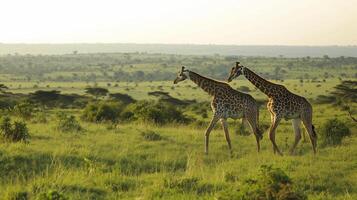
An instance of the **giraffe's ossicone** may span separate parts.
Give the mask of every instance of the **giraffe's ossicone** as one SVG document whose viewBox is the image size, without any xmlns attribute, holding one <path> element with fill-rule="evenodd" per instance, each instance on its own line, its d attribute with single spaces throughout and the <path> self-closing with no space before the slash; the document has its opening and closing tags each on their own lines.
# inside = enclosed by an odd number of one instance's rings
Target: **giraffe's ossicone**
<svg viewBox="0 0 357 200">
<path fill-rule="evenodd" d="M 260 149 L 260 144 L 259 142 L 263 137 L 262 133 L 259 129 L 259 109 L 258 105 L 256 101 L 251 95 L 239 92 L 231 87 L 227 83 L 211 79 L 200 75 L 192 71 L 185 69 L 185 67 L 182 67 L 173 83 L 176 84 L 189 78 L 191 80 L 210 95 L 213 96 L 211 103 L 211 107 L 213 112 L 213 116 L 211 120 L 210 124 L 206 131 L 205 136 L 205 152 L 208 153 L 209 136 L 211 131 L 219 119 L 222 124 L 225 134 L 226 139 L 229 148 L 232 152 L 231 143 L 228 131 L 227 120 L 229 118 L 237 119 L 242 118 L 243 120 L 247 120 L 251 127 L 256 138 L 258 152 Z"/>
</svg>

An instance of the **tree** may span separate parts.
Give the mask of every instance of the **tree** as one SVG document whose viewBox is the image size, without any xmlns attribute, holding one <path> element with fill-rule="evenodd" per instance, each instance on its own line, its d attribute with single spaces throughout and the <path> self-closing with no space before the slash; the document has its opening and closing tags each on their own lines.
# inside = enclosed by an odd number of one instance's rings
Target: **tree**
<svg viewBox="0 0 357 200">
<path fill-rule="evenodd" d="M 43 105 L 49 105 L 55 101 L 59 99 L 60 95 L 60 91 L 55 90 L 49 91 L 45 91 L 39 90 L 32 93 L 31 94 L 30 99 L 36 102 L 38 102 Z"/>
<path fill-rule="evenodd" d="M 102 97 L 107 95 L 109 92 L 106 88 L 94 87 L 89 87 L 85 88 L 85 93 L 95 96 L 96 99 L 98 99 L 98 97 Z"/>
<path fill-rule="evenodd" d="M 350 106 L 347 104 L 352 103 L 356 103 L 357 101 L 357 81 L 342 81 L 342 83 L 334 87 L 334 91 L 330 93 L 334 96 L 340 101 L 340 105 L 343 109 L 347 111 L 350 117 L 353 121 L 357 122 L 357 119 L 352 116 L 352 114 Z"/>
<path fill-rule="evenodd" d="M 124 104 L 128 104 L 136 102 L 137 101 L 130 96 L 126 94 L 116 93 L 111 93 L 113 94 L 109 94 L 110 98 L 114 99 L 115 100 L 123 102 Z"/>
</svg>

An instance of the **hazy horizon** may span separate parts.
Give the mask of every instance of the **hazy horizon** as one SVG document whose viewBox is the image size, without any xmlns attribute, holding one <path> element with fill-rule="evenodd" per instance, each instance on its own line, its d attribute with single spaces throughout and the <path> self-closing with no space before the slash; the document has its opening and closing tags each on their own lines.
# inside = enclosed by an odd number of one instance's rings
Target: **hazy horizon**
<svg viewBox="0 0 357 200">
<path fill-rule="evenodd" d="M 0 44 L 7 45 L 82 45 L 80 44 L 89 45 L 104 45 L 119 44 L 119 45 L 123 44 L 144 45 L 185 45 L 200 46 L 204 45 L 205 46 L 251 46 L 272 47 L 280 47 L 278 46 L 285 47 L 337 47 L 356 47 L 357 45 L 357 44 L 353 44 L 349 45 L 350 44 L 342 45 L 327 44 L 325 45 L 302 45 L 304 44 L 299 45 L 279 44 L 243 44 L 244 45 L 236 44 L 228 44 L 208 43 L 209 44 L 203 43 L 161 43 L 139 42 L 36 42 L 38 43 L 30 42 L 0 42 Z"/>
<path fill-rule="evenodd" d="M 112 43 L 137 44 L 181 44 L 204 45 L 228 45 L 299 46 L 357 46 L 357 0 L 344 1 L 330 0 L 307 0 L 295 1 L 273 0 L 237 0 L 203 1 L 175 0 L 171 1 L 157 0 L 150 1 L 138 0 L 128 1 L 100 0 L 86 1 L 82 0 L 74 1 L 65 0 L 55 2 L 43 0 L 26 1 L 20 0 L 2 1 L 2 10 L 0 16 L 2 27 L 0 38 L 0 43 L 33 44 L 102 44 Z"/>
<path fill-rule="evenodd" d="M 175 54 L 198 55 L 211 55 L 215 54 L 228 55 L 253 56 L 262 56 L 275 57 L 279 56 L 296 57 L 306 57 L 304 56 L 321 57 L 327 55 L 331 57 L 347 56 L 348 57 L 357 57 L 357 46 L 281 46 L 245 45 L 208 45 L 186 44 L 157 44 L 111 43 L 80 43 L 58 44 L 8 44 L 0 43 L 0 55 L 15 54 L 31 54 L 35 55 L 42 54 L 71 54 L 74 52 L 83 54 L 88 53 L 130 53 L 139 52 L 152 53 Z"/>
</svg>

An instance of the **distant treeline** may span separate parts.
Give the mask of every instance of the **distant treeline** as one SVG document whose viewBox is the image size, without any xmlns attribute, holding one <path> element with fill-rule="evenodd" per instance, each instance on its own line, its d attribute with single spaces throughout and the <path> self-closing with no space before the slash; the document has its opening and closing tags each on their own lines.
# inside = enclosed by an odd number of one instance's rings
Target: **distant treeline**
<svg viewBox="0 0 357 200">
<path fill-rule="evenodd" d="M 145 53 L 110 53 L 80 54 L 73 52 L 72 54 L 62 55 L 10 55 L 0 56 L 0 74 L 5 74 L 0 77 L 0 81 L 58 81 L 62 82 L 75 81 L 91 82 L 102 81 L 132 81 L 136 82 L 145 81 L 154 81 L 173 80 L 179 68 L 184 65 L 190 69 L 214 78 L 224 80 L 228 75 L 230 68 L 238 61 L 258 72 L 266 78 L 275 80 L 294 79 L 309 79 L 313 80 L 317 79 L 338 78 L 357 78 L 357 57 L 340 57 L 332 58 L 326 55 L 322 58 L 304 57 L 296 58 L 274 57 L 254 57 L 232 56 L 214 55 L 210 56 L 196 55 L 149 54 Z"/>
<path fill-rule="evenodd" d="M 43 54 L 70 54 L 74 52 L 85 53 L 91 53 L 138 52 L 155 53 L 174 54 L 197 55 L 211 55 L 215 54 L 226 55 L 255 56 L 260 56 L 275 57 L 279 56 L 292 57 L 304 57 L 308 56 L 315 57 L 321 57 L 325 55 L 332 57 L 346 56 L 347 57 L 357 57 L 357 46 L 271 46 L 249 45 L 244 46 L 238 45 L 202 45 L 180 44 L 134 44 L 116 43 L 78 44 L 4 44 L 0 43 L 0 55 L 9 54 L 30 54 L 34 55 Z"/>
</svg>

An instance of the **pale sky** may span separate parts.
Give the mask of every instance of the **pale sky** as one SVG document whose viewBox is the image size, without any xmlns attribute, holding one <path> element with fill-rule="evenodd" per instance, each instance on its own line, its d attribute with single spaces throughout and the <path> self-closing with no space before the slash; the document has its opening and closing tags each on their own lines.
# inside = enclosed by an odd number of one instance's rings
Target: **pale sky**
<svg viewBox="0 0 357 200">
<path fill-rule="evenodd" d="M 138 43 L 215 44 L 258 45 L 357 45 L 357 0 L 219 0 L 215 1 L 205 0 L 130 0 L 126 1 L 118 0 L 0 0 L 0 42 L 5 43 Z"/>
</svg>

